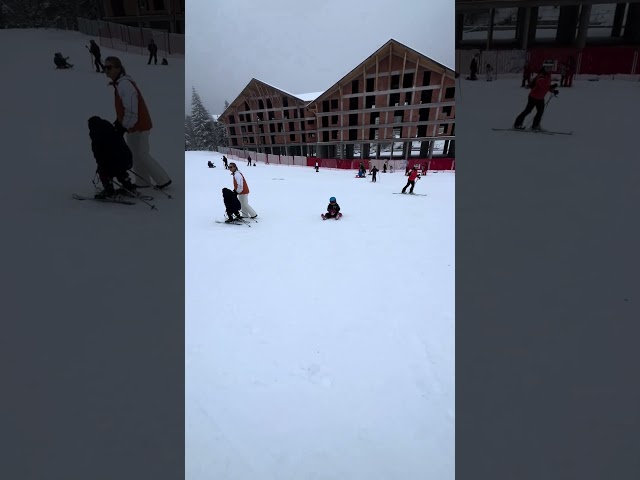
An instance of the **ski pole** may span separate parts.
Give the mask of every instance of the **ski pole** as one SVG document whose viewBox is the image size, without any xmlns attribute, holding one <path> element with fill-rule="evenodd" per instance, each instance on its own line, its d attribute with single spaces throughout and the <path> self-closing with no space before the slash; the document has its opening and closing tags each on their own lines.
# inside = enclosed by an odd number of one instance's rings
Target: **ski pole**
<svg viewBox="0 0 640 480">
<path fill-rule="evenodd" d="M 134 197 L 140 200 L 151 207 L 152 210 L 158 210 L 156 206 L 147 201 L 138 194 L 138 195 L 128 190 L 114 180 L 113 183 Z"/>
<path fill-rule="evenodd" d="M 156 186 L 152 185 L 147 182 L 139 175 L 132 170 L 128 171 L 133 174 L 145 183 L 145 186 L 149 186 L 159 191 L 168 197 L 168 198 L 173 199 L 173 197 L 169 194 Z"/>
</svg>

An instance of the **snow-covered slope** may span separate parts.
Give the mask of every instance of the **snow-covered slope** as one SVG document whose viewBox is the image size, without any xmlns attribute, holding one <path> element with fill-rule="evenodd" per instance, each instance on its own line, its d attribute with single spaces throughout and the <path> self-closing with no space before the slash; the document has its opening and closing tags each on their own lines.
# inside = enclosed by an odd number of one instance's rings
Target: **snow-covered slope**
<svg viewBox="0 0 640 480">
<path fill-rule="evenodd" d="M 73 31 L 0 29 L 0 56 L 3 62 L 0 126 L 2 175 L 3 310 L 13 344 L 25 358 L 18 365 L 26 383 L 41 387 L 29 425 L 42 430 L 32 436 L 46 446 L 29 463 L 30 478 L 44 478 L 51 474 L 50 466 L 62 463 L 68 478 L 114 478 L 129 444 L 138 442 L 153 451 L 163 440 L 153 430 L 161 423 L 164 437 L 181 434 L 168 428 L 173 414 L 155 405 L 136 403 L 135 396 L 174 398 L 179 402 L 183 386 L 166 382 L 167 374 L 184 360 L 180 347 L 183 316 L 183 211 L 184 65 L 174 58 L 169 66 L 147 66 L 145 57 L 102 49 L 103 57 L 116 54 L 142 89 L 155 125 L 151 135 L 151 152 L 173 178 L 172 201 L 154 191 L 156 212 L 143 205 L 129 206 L 73 201 L 72 192 L 94 194 L 93 179 L 96 167 L 88 138 L 87 120 L 92 114 L 115 120 L 114 95 L 106 77 L 93 69 L 85 46 L 90 39 Z M 52 56 L 58 51 L 69 57 L 74 69 L 56 71 Z M 154 469 L 167 470 L 164 459 L 153 458 L 143 476 L 154 477 Z M 92 442 L 99 424 L 114 434 Z M 136 418 L 135 424 L 121 422 L 124 415 Z M 108 442 L 117 434 L 123 435 L 115 445 Z M 152 372 L 165 372 L 161 379 Z M 111 376 L 119 368 L 120 378 Z M 155 354 L 162 344 L 163 355 Z"/>
<path fill-rule="evenodd" d="M 454 174 L 432 173 L 418 181 L 415 191 L 429 196 L 393 195 L 407 183 L 403 173 L 379 174 L 379 182 L 354 178 L 356 172 L 324 170 L 316 173 L 313 168 L 238 164 L 250 187 L 250 203 L 260 216 L 250 227 L 216 224 L 213 220 L 223 220 L 222 188 L 233 184 L 217 153 L 186 152 L 186 468 L 188 480 L 223 479 L 437 479 L 454 479 L 454 269 Z M 330 196 L 336 196 L 345 216 L 340 220 L 321 220 Z M 210 158 L 218 167 L 211 170 L 205 165 Z"/>
</svg>

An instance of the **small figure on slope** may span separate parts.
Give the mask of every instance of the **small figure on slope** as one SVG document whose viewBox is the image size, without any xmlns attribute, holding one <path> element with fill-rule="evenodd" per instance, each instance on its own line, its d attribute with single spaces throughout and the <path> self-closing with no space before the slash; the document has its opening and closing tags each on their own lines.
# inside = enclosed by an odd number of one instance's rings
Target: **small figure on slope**
<svg viewBox="0 0 640 480">
<path fill-rule="evenodd" d="M 90 40 L 91 47 L 88 47 L 89 51 L 93 58 L 97 73 L 104 73 L 104 65 L 101 60 L 101 53 L 100 49 L 95 40 Z"/>
<path fill-rule="evenodd" d="M 68 63 L 68 61 L 69 57 L 63 57 L 62 53 L 58 52 L 54 54 L 54 65 L 55 63 L 57 69 L 66 69 L 74 67 L 72 66 L 74 65 Z"/>
<path fill-rule="evenodd" d="M 99 199 L 111 198 L 115 196 L 116 192 L 113 185 L 113 177 L 117 179 L 127 193 L 136 194 L 135 188 L 131 183 L 127 172 L 132 166 L 132 154 L 123 137 L 110 122 L 97 116 L 93 116 L 88 121 L 89 132 L 93 154 L 97 164 L 97 171 L 104 190 L 94 196 Z"/>
<path fill-rule="evenodd" d="M 222 158 L 222 159 L 225 169 L 226 169 L 230 168 L 228 166 L 228 161 L 226 156 L 224 154 Z"/>
<path fill-rule="evenodd" d="M 414 190 L 416 180 L 421 178 L 417 170 L 414 166 L 409 172 L 407 184 L 405 186 L 402 190 L 401 193 L 405 194 L 406 193 L 406 189 L 410 186 L 411 187 L 409 193 L 409 194 L 413 194 L 413 188 Z"/>
<path fill-rule="evenodd" d="M 379 169 L 375 166 L 374 165 L 370 172 L 372 176 L 372 182 L 377 182 L 376 177 L 379 170 L 377 170 Z"/>
<path fill-rule="evenodd" d="M 491 81 L 493 80 L 493 72 L 494 70 L 491 64 L 487 63 L 486 66 L 486 81 L 490 82 Z"/>
<path fill-rule="evenodd" d="M 319 172 L 319 165 L 317 160 L 315 163 L 315 171 L 318 172 Z"/>
<path fill-rule="evenodd" d="M 235 221 L 239 221 L 242 217 L 240 213 L 241 205 L 237 195 L 235 192 L 227 188 L 222 188 L 223 201 L 224 201 L 227 218 L 224 223 L 232 223 Z"/>
<path fill-rule="evenodd" d="M 525 109 L 517 117 L 513 125 L 513 129 L 523 129 L 523 123 L 527 115 L 531 113 L 535 107 L 536 114 L 533 120 L 532 130 L 541 130 L 540 123 L 544 112 L 545 104 L 545 95 L 551 91 L 554 95 L 558 95 L 557 84 L 551 84 L 551 74 L 547 71 L 545 67 L 542 67 L 537 75 L 533 80 L 531 84 L 531 91 L 528 97 L 528 101 Z"/>
<path fill-rule="evenodd" d="M 208 167 L 211 168 L 215 168 L 215 165 L 209 160 L 207 163 Z"/>
<path fill-rule="evenodd" d="M 343 215 L 340 212 L 340 206 L 336 201 L 336 197 L 331 197 L 327 209 L 327 213 L 321 215 L 322 219 L 325 220 L 329 218 L 333 218 L 337 220 Z"/>
</svg>

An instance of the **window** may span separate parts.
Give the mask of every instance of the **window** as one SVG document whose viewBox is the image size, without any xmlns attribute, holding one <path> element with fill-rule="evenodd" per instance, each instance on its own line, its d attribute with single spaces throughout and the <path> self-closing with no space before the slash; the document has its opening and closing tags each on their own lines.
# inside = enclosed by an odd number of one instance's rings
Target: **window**
<svg viewBox="0 0 640 480">
<path fill-rule="evenodd" d="M 332 133 L 332 138 L 333 140 L 337 140 L 338 138 L 338 130 L 334 130 L 330 133 Z"/>
<path fill-rule="evenodd" d="M 239 114 L 239 120 L 240 122 L 244 122 L 244 114 Z"/>
<path fill-rule="evenodd" d="M 349 132 L 349 140 L 352 141 L 357 140 L 357 129 L 350 129 Z"/>
<path fill-rule="evenodd" d="M 438 134 L 440 135 L 447 134 L 448 129 L 448 125 L 446 124 L 440 124 L 438 130 Z"/>
<path fill-rule="evenodd" d="M 233 115 L 230 115 L 229 118 L 229 123 L 231 124 L 235 124 L 235 119 Z"/>
<path fill-rule="evenodd" d="M 366 81 L 366 92 L 373 92 L 374 90 L 375 82 L 375 78 L 368 78 Z"/>
<path fill-rule="evenodd" d="M 273 107 L 271 99 L 267 99 L 266 101 L 267 103 L 267 107 L 268 109 L 272 109 Z"/>
<path fill-rule="evenodd" d="M 323 116 L 322 119 L 322 126 L 323 128 L 327 128 L 329 126 L 328 122 L 329 120 L 328 116 Z"/>
<path fill-rule="evenodd" d="M 252 125 L 249 125 L 248 128 L 248 132 L 253 133 L 253 129 Z"/>
<path fill-rule="evenodd" d="M 375 96 L 371 95 L 373 96 L 367 96 L 365 99 L 365 107 L 366 109 L 375 108 Z"/>
<path fill-rule="evenodd" d="M 236 135 L 236 132 L 235 127 L 230 127 L 230 134 L 232 135 Z"/>
<path fill-rule="evenodd" d="M 398 93 L 394 93 L 389 96 L 389 105 L 387 105 L 391 107 L 395 106 L 399 106 L 400 100 L 400 94 Z"/>
<path fill-rule="evenodd" d="M 455 87 L 447 87 L 445 91 L 445 99 L 451 99 L 455 97 Z"/>
<path fill-rule="evenodd" d="M 336 125 L 338 123 L 339 117 L 338 115 L 332 115 L 331 117 L 331 121 L 332 125 Z"/>
<path fill-rule="evenodd" d="M 164 0 L 153 0 L 154 10 L 159 11 L 161 11 L 165 9 L 164 2 Z"/>
<path fill-rule="evenodd" d="M 307 124 L 310 125 L 311 125 L 315 122 L 314 121 L 313 119 L 309 119 L 308 121 L 307 119 Z"/>
<path fill-rule="evenodd" d="M 353 80 L 351 84 L 352 89 L 352 93 L 356 94 L 359 93 L 359 80 Z"/>
<path fill-rule="evenodd" d="M 349 101 L 349 109 L 352 110 L 357 110 L 359 105 L 359 100 L 356 96 L 355 98 L 350 98 Z"/>
<path fill-rule="evenodd" d="M 331 101 L 331 109 L 334 110 L 338 109 L 339 108 L 338 99 L 334 99 L 332 100 Z"/>
<path fill-rule="evenodd" d="M 295 139 L 296 135 L 294 134 L 290 134 L 290 141 L 295 141 Z"/>
<path fill-rule="evenodd" d="M 450 106 L 444 106 L 442 110 L 444 115 L 449 116 L 451 115 L 452 107 Z"/>
<path fill-rule="evenodd" d="M 247 111 L 251 110 L 249 105 L 248 102 L 245 101 L 244 105 L 245 107 L 245 111 Z"/>
<path fill-rule="evenodd" d="M 424 71 L 423 74 L 423 83 L 422 81 L 423 86 L 427 86 L 430 85 L 431 79 L 431 72 L 429 71 Z"/>
<path fill-rule="evenodd" d="M 288 98 L 286 97 L 282 97 L 282 103 L 284 107 L 288 107 Z"/>
<path fill-rule="evenodd" d="M 289 122 L 289 131 L 294 131 L 295 129 L 294 122 Z"/>
<path fill-rule="evenodd" d="M 322 103 L 322 110 L 323 112 L 327 112 L 330 111 L 330 104 L 329 100 L 324 100 Z"/>
<path fill-rule="evenodd" d="M 327 131 L 323 131 L 322 134 L 323 142 L 328 142 L 329 140 L 329 132 Z"/>
<path fill-rule="evenodd" d="M 405 105 L 410 105 L 412 101 L 412 92 L 406 92 L 405 95 Z"/>
<path fill-rule="evenodd" d="M 421 92 L 420 103 L 425 104 L 431 103 L 433 90 L 424 90 Z"/>
<path fill-rule="evenodd" d="M 264 109 L 264 103 L 262 99 L 259 99 L 258 101 L 259 105 L 259 109 L 262 110 Z"/>
<path fill-rule="evenodd" d="M 379 124 L 379 122 L 380 112 L 375 112 L 370 115 L 370 124 Z"/>
<path fill-rule="evenodd" d="M 403 82 L 402 87 L 405 88 L 411 88 L 413 85 L 414 78 L 414 74 L 412 73 L 405 73 L 403 78 Z"/>
<path fill-rule="evenodd" d="M 241 133 L 244 134 L 247 132 L 246 128 L 245 126 L 241 126 Z"/>
<path fill-rule="evenodd" d="M 349 126 L 354 126 L 358 125 L 358 114 L 350 114 L 349 117 Z"/>
<path fill-rule="evenodd" d="M 400 81 L 400 75 L 392 75 L 391 78 L 391 84 L 390 89 L 393 90 L 399 89 Z"/>
</svg>

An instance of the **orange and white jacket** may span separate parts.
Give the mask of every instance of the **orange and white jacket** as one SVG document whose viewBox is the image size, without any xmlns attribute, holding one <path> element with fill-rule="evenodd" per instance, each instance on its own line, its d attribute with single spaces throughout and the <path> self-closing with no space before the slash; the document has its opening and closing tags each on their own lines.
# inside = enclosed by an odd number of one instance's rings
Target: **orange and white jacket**
<svg viewBox="0 0 640 480">
<path fill-rule="evenodd" d="M 249 193 L 249 188 L 243 175 L 238 171 L 233 174 L 234 190 L 236 193 L 244 195 Z"/>
<path fill-rule="evenodd" d="M 123 76 L 112 82 L 115 92 L 115 105 L 117 118 L 121 125 L 126 128 L 129 132 L 139 132 L 151 130 L 152 126 L 151 118 L 143 97 L 135 82 L 128 76 Z"/>
</svg>

